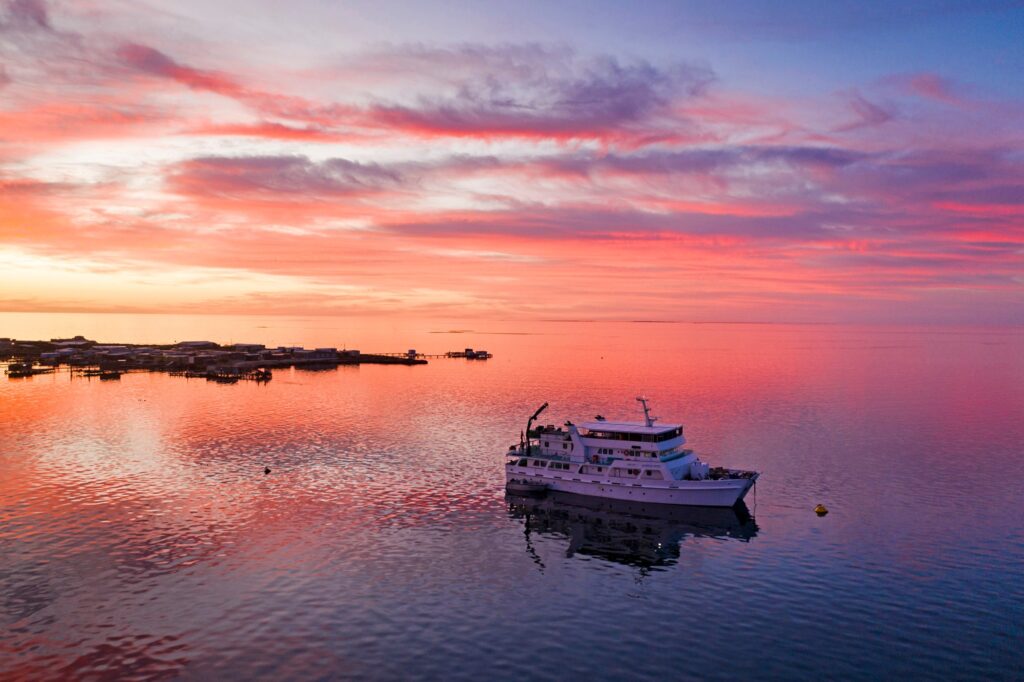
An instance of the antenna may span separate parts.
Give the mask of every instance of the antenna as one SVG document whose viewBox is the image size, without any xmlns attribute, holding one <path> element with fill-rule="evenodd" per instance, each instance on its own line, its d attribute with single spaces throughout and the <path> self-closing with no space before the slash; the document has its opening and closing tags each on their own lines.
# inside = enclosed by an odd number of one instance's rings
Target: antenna
<svg viewBox="0 0 1024 682">
<path fill-rule="evenodd" d="M 647 402 L 647 398 L 641 396 L 636 398 L 637 401 L 641 403 L 644 412 L 645 422 L 647 427 L 652 427 L 657 419 L 659 417 L 652 417 L 650 414 L 649 407 Z"/>
</svg>

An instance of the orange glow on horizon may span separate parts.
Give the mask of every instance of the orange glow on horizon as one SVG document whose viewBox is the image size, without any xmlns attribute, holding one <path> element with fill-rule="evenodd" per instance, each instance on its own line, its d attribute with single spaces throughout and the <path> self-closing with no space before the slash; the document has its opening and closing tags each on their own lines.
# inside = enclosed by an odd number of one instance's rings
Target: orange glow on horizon
<svg viewBox="0 0 1024 682">
<path fill-rule="evenodd" d="M 348 55 L 349 64 L 258 67 L 241 56 L 207 55 L 150 35 L 107 34 L 80 8 L 6 2 L 1 10 L 6 39 L 19 46 L 0 73 L 0 249 L 17 268 L 2 278 L 1 309 L 282 311 L 353 310 L 422 313 L 457 310 L 462 315 L 717 318 L 724 309 L 738 320 L 851 321 L 893 318 L 893 300 L 913 319 L 963 320 L 965 305 L 938 303 L 931 291 L 952 291 L 975 302 L 971 319 L 1021 320 L 1022 275 L 1020 138 L 1012 128 L 978 125 L 987 119 L 1011 120 L 1014 104 L 984 99 L 939 73 L 897 75 L 848 91 L 778 97 L 719 82 L 706 65 L 635 60 L 538 45 L 391 46 Z"/>
</svg>

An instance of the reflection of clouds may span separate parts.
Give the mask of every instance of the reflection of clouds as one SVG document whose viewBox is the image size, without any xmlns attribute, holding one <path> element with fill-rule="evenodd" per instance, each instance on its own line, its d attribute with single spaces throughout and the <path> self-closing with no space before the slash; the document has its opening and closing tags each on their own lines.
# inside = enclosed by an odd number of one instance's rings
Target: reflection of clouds
<svg viewBox="0 0 1024 682">
<path fill-rule="evenodd" d="M 211 338 L 215 340 L 361 346 L 367 352 L 413 347 L 429 352 L 484 345 L 496 355 L 486 363 L 439 359 L 418 367 L 360 366 L 322 373 L 279 371 L 270 384 L 225 386 L 158 374 L 126 374 L 118 385 L 48 374 L 26 382 L 0 381 L 0 422 L 18 426 L 0 431 L 0 616 L 21 628 L 0 638 L 0 667 L 24 654 L 17 677 L 86 676 L 124 656 L 126 667 L 205 678 L 345 670 L 368 677 L 423 659 L 439 669 L 493 632 L 485 659 L 504 661 L 517 650 L 504 645 L 509 613 L 537 623 L 569 623 L 598 652 L 642 645 L 651 611 L 623 607 L 622 587 L 644 580 L 643 605 L 663 608 L 688 629 L 712 633 L 709 652 L 743 628 L 746 637 L 773 631 L 788 639 L 828 617 L 864 637 L 836 636 L 835 646 L 885 651 L 892 631 L 873 629 L 879 607 L 903 624 L 925 603 L 941 615 L 953 594 L 963 606 L 961 636 L 984 638 L 1005 619 L 1007 539 L 1005 506 L 974 505 L 982 489 L 988 499 L 1012 499 L 1020 405 L 1018 336 L 1011 331 L 918 330 L 806 325 L 722 325 L 488 321 L 478 333 L 459 320 L 390 319 L 4 315 L 4 333 L 26 338 L 57 336 L 86 323 L 104 340 Z M 594 414 L 635 419 L 637 386 L 653 397 L 659 414 L 681 418 L 697 451 L 711 459 L 766 472 L 749 501 L 759 524 L 729 510 L 613 508 L 546 499 L 509 513 L 500 458 L 542 396 L 557 408 L 552 423 Z M 720 606 L 725 594 L 745 605 L 742 618 Z M 833 512 L 821 520 L 811 510 L 820 500 Z M 526 677 L 538 653 L 524 652 Z M 579 649 L 572 638 L 557 659 Z"/>
<path fill-rule="evenodd" d="M 469 454 L 450 428 L 425 435 L 440 418 L 429 413 L 420 432 L 413 418 L 396 430 L 392 412 L 358 390 L 347 399 L 337 400 L 361 373 L 344 369 L 324 375 L 305 375 L 285 389 L 225 392 L 215 385 L 161 375 L 127 374 L 117 388 L 61 376 L 47 387 L 4 385 L 2 390 L 45 391 L 48 401 L 15 394 L 1 404 L 3 420 L 34 424 L 31 430 L 3 436 L 5 447 L 20 442 L 18 458 L 0 482 L 0 499 L 17 503 L 4 508 L 0 544 L 19 548 L 3 555 L 0 603 L 5 619 L 24 628 L 11 645 L 19 652 L 35 646 L 29 661 L 58 661 L 63 675 L 88 674 L 107 669 L 145 676 L 174 675 L 203 648 L 196 631 L 231 642 L 264 636 L 259 626 L 268 609 L 279 615 L 295 607 L 291 599 L 335 561 L 354 572 L 378 553 L 379 535 L 429 528 L 470 530 L 502 507 L 486 478 L 496 472 L 478 462 L 475 471 L 459 473 Z M 310 671 L 330 660 L 342 666 L 335 653 L 297 654 L 285 655 Z M 364 538 L 365 555 L 338 552 L 330 538 Z M 216 635 L 228 609 L 241 610 L 248 625 Z M 208 654 L 202 664 L 219 669 L 235 654 Z M 409 457 L 428 437 L 433 449 Z M 253 660 L 228 667 L 249 670 Z M 42 680 L 53 674 L 29 667 Z M 270 477 L 261 472 L 266 462 L 273 468 Z M 459 465 L 446 461 L 458 452 Z"/>
</svg>

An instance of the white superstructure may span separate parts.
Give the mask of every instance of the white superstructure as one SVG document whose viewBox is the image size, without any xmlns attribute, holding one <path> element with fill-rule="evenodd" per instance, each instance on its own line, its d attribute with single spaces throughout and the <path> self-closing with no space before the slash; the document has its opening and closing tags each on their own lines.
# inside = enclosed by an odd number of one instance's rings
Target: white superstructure
<svg viewBox="0 0 1024 682">
<path fill-rule="evenodd" d="M 667 504 L 730 507 L 741 501 L 758 479 L 758 472 L 710 467 L 686 447 L 682 424 L 655 424 L 656 418 L 651 416 L 645 398 L 637 398 L 644 410 L 644 422 L 612 422 L 600 417 L 577 425 L 567 421 L 564 427 L 542 426 L 531 430 L 532 423 L 548 404 L 543 405 L 528 421 L 526 433 L 519 444 L 510 447 L 506 464 L 506 482 L 542 485 L 551 490 L 614 499 Z"/>
</svg>

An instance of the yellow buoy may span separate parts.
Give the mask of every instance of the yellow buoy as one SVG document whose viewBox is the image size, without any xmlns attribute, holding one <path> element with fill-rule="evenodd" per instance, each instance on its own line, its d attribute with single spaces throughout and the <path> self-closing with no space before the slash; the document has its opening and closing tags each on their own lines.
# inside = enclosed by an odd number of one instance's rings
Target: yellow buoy
<svg viewBox="0 0 1024 682">
<path fill-rule="evenodd" d="M 818 504 L 814 509 L 814 511 L 817 515 L 822 516 L 826 515 L 828 513 L 828 509 L 822 504 Z"/>
</svg>

